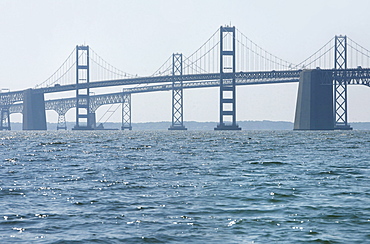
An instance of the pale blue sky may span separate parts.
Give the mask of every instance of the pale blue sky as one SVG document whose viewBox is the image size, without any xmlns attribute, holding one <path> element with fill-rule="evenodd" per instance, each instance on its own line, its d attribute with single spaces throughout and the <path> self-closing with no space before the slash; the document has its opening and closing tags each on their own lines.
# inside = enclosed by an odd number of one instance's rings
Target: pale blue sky
<svg viewBox="0 0 370 244">
<path fill-rule="evenodd" d="M 307 1 L 287 0 L 261 0 L 257 1 L 241 0 L 220 1 L 216 0 L 194 0 L 190 1 L 162 0 L 126 0 L 108 1 L 88 0 L 84 1 L 72 0 L 47 1 L 43 0 L 24 1 L 14 0 L 1 0 L 0 5 L 0 87 L 15 90 L 33 87 L 47 78 L 57 69 L 77 44 L 88 44 L 101 56 L 111 64 L 129 73 L 144 75 L 153 73 L 174 51 L 189 55 L 208 39 L 221 25 L 232 24 L 260 46 L 280 57 L 293 63 L 298 63 L 313 53 L 335 35 L 344 34 L 370 50 L 370 34 L 368 33 L 370 1 L 364 0 L 313 0 Z M 238 87 L 237 120 L 274 120 L 293 121 L 295 109 L 297 84 L 280 85 L 250 86 Z M 169 121 L 171 117 L 171 95 L 169 91 L 153 94 L 133 95 L 133 122 L 156 121 Z M 184 100 L 185 120 L 218 121 L 218 89 L 202 89 L 198 90 L 186 91 Z M 364 104 L 370 104 L 370 87 L 349 87 L 349 121 L 370 121 L 370 112 Z M 56 122 L 55 112 L 49 112 L 48 117 Z M 67 115 L 67 120 L 73 120 L 74 113 L 70 111 Z M 111 118 L 116 121 L 121 121 L 118 113 Z M 98 116 L 103 113 L 104 107 L 98 110 Z M 21 116 L 12 116 L 12 120 L 18 120 Z"/>
</svg>

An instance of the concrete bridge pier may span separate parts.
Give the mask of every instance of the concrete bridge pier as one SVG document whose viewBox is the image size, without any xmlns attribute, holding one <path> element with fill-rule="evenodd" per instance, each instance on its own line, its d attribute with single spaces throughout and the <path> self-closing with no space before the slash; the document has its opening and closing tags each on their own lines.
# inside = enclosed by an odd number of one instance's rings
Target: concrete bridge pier
<svg viewBox="0 0 370 244">
<path fill-rule="evenodd" d="M 23 130 L 47 130 L 45 107 L 44 94 L 42 93 L 36 93 L 31 89 L 29 89 L 24 91 L 23 108 Z"/>
<path fill-rule="evenodd" d="M 72 130 L 93 130 L 97 129 L 96 122 L 96 116 L 95 112 L 91 112 L 84 116 L 87 118 L 85 124 L 81 123 L 79 123 L 78 127 L 76 124 Z"/>
<path fill-rule="evenodd" d="M 333 107 L 334 109 L 333 88 L 332 81 L 330 76 L 326 76 L 324 71 L 318 69 L 314 70 L 303 70 L 300 76 L 297 100 L 296 111 L 294 125 L 294 130 L 334 130 L 334 114 Z"/>
</svg>

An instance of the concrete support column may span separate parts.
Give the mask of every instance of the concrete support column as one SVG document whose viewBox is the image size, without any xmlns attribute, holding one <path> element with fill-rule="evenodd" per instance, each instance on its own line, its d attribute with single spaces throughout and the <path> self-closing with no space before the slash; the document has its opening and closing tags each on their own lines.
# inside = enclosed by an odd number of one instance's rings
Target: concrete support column
<svg viewBox="0 0 370 244">
<path fill-rule="evenodd" d="M 325 75 L 325 71 L 317 69 L 318 70 L 303 70 L 300 76 L 298 93 L 294 126 L 294 130 L 334 130 L 333 103 L 333 85 L 330 76 Z"/>
<path fill-rule="evenodd" d="M 45 109 L 44 94 L 42 93 L 34 93 L 33 89 L 29 89 L 25 91 L 24 90 L 23 109 L 23 130 L 47 130 L 46 116 Z"/>
</svg>

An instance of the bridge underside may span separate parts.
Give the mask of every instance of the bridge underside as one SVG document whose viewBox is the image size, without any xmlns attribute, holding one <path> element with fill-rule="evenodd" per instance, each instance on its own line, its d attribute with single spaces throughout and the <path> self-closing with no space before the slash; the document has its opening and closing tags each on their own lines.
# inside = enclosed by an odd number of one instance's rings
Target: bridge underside
<svg viewBox="0 0 370 244">
<path fill-rule="evenodd" d="M 320 70 L 303 70 L 300 76 L 295 118 L 294 125 L 294 130 L 334 130 L 333 99 L 333 89 L 332 82 L 327 79 L 332 79 Z"/>
</svg>

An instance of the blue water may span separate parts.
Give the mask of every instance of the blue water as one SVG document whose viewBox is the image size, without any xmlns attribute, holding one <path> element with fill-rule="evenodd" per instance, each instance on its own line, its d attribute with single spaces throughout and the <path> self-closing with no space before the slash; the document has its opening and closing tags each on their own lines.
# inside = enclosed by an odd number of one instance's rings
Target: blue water
<svg viewBox="0 0 370 244">
<path fill-rule="evenodd" d="M 370 132 L 364 131 L 307 132 L 285 131 L 192 132 L 144 131 L 118 131 L 14 132 L 0 132 L 0 243 L 264 243 L 370 243 Z"/>
</svg>

